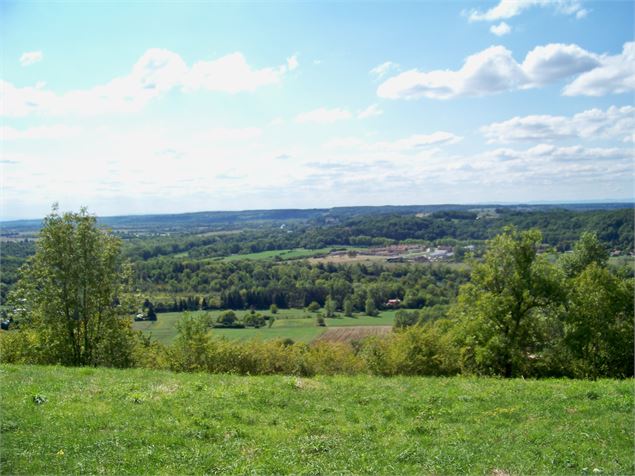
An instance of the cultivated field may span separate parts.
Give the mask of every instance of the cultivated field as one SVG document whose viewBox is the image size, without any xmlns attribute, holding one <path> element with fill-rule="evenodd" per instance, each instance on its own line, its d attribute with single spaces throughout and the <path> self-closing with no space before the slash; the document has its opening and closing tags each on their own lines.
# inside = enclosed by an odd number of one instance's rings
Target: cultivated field
<svg viewBox="0 0 635 476">
<path fill-rule="evenodd" d="M 316 339 L 317 342 L 350 342 L 362 339 L 366 337 L 375 336 L 384 336 L 392 332 L 392 326 L 351 326 L 349 327 L 341 327 L 329 328 Z"/>
<path fill-rule="evenodd" d="M 245 340 L 254 339 L 265 340 L 281 338 L 290 338 L 297 342 L 310 342 L 317 338 L 331 327 L 368 326 L 392 326 L 396 311 L 383 311 L 377 316 L 356 315 L 355 317 L 346 317 L 326 318 L 326 327 L 317 327 L 316 322 L 317 314 L 300 309 L 281 309 L 274 315 L 276 319 L 272 327 L 237 329 L 210 329 L 211 335 L 230 339 Z M 158 320 L 154 322 L 147 321 L 135 322 L 133 326 L 136 330 L 141 330 L 163 343 L 168 344 L 173 341 L 177 333 L 176 325 L 183 313 L 158 313 Z M 195 311 L 192 313 L 203 313 L 208 312 L 214 319 L 224 311 Z M 233 311 L 240 317 L 250 311 Z M 265 314 L 272 315 L 268 312 L 260 311 Z"/>
<path fill-rule="evenodd" d="M 385 378 L 364 376 L 303 378 L 278 376 L 246 377 L 227 375 L 185 374 L 139 369 L 126 370 L 0 365 L 0 397 L 2 406 L 0 462 L 3 474 L 472 474 L 487 475 L 526 474 L 634 474 L 633 381 L 511 380 L 477 378 Z"/>
</svg>

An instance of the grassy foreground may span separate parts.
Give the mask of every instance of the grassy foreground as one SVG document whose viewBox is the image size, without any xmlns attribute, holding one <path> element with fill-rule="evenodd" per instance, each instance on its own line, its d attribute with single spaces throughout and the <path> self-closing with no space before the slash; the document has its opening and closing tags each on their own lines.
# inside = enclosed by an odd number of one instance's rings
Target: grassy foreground
<svg viewBox="0 0 635 476">
<path fill-rule="evenodd" d="M 226 375 L 184 374 L 138 369 L 124 370 L 0 365 L 0 393 L 2 404 L 0 461 L 2 474 L 86 473 L 135 474 L 270 473 L 477 474 L 634 474 L 633 381 L 509 380 L 474 378 L 423 378 L 325 377 L 302 379 L 294 377 L 245 377 Z"/>
</svg>

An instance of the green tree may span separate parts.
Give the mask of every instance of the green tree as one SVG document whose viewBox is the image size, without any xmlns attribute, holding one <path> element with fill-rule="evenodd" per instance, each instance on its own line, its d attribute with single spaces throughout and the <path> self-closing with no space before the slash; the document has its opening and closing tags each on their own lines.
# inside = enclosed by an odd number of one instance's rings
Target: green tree
<svg viewBox="0 0 635 476">
<path fill-rule="evenodd" d="M 458 303 L 452 310 L 452 314 L 459 322 L 460 330 L 457 335 L 461 341 L 463 363 L 467 370 L 480 373 L 499 374 L 508 377 L 526 374 L 534 361 L 549 342 L 548 335 L 556 315 L 556 311 L 563 298 L 561 287 L 561 277 L 556 267 L 550 264 L 544 256 L 538 256 L 537 251 L 543 237 L 538 230 L 519 232 L 514 228 L 506 228 L 504 232 L 490 241 L 483 262 L 474 262 L 471 275 L 471 283 L 461 286 Z"/>
<path fill-rule="evenodd" d="M 366 300 L 365 303 L 365 311 L 366 315 L 371 316 L 377 316 L 378 312 L 373 298 L 369 296 Z"/>
<path fill-rule="evenodd" d="M 325 316 L 328 318 L 332 318 L 335 316 L 336 312 L 336 306 L 337 306 L 335 301 L 330 295 L 326 300 L 324 308 L 325 308 Z"/>
<path fill-rule="evenodd" d="M 130 267 L 121 265 L 120 254 L 120 240 L 97 227 L 96 218 L 82 208 L 80 212 L 59 214 L 55 205 L 51 214 L 44 218 L 35 253 L 21 269 L 21 276 L 12 299 L 15 304 L 14 309 L 19 310 L 22 327 L 29 329 L 38 336 L 40 344 L 33 351 L 47 354 L 46 361 L 68 365 L 103 365 L 124 367 L 130 365 L 135 341 L 131 326 L 130 312 L 135 308 L 128 302 L 125 291 L 131 276 Z"/>
<path fill-rule="evenodd" d="M 307 307 L 308 311 L 313 312 L 315 312 L 319 310 L 320 309 L 320 305 L 316 301 L 312 301 Z"/>
<path fill-rule="evenodd" d="M 236 315 L 233 311 L 228 311 L 221 313 L 217 318 L 217 323 L 227 327 L 231 327 L 231 326 L 235 325 L 238 319 Z"/>
<path fill-rule="evenodd" d="M 593 262 L 602 267 L 606 266 L 609 256 L 607 251 L 600 241 L 595 233 L 587 232 L 583 232 L 579 240 L 574 246 L 573 251 L 562 256 L 559 263 L 568 278 L 578 275 L 588 266 Z"/>
<path fill-rule="evenodd" d="M 605 376 L 622 378 L 633 376 L 634 348 L 633 280 L 621 279 L 596 262 L 592 262 L 577 276 L 570 281 L 570 289 L 565 322 L 564 342 L 569 353 L 568 357 L 574 376 L 595 378 Z"/>
<path fill-rule="evenodd" d="M 353 315 L 353 304 L 352 300 L 349 295 L 344 299 L 343 304 L 343 311 L 344 315 L 348 317 L 352 317 Z"/>
<path fill-rule="evenodd" d="M 394 329 L 403 329 L 408 327 L 413 326 L 419 321 L 419 314 L 416 310 L 412 311 L 400 310 L 395 313 Z"/>
<path fill-rule="evenodd" d="M 271 304 L 270 307 L 270 311 L 272 314 L 276 314 L 278 311 L 279 310 L 277 305 L 275 304 Z"/>
</svg>

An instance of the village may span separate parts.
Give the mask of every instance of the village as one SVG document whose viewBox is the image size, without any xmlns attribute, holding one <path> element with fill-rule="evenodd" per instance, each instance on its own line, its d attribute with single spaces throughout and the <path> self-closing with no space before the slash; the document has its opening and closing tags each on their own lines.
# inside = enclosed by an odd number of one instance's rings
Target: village
<svg viewBox="0 0 635 476">
<path fill-rule="evenodd" d="M 335 258 L 339 257 L 344 258 L 358 259 L 379 258 L 391 263 L 414 262 L 420 263 L 446 261 L 454 258 L 454 247 L 447 245 L 440 245 L 433 247 L 420 244 L 395 244 L 381 247 L 371 247 L 366 249 L 356 250 L 342 250 L 332 251 L 327 258 Z M 475 251 L 474 245 L 468 245 L 462 248 L 467 252 Z"/>
</svg>

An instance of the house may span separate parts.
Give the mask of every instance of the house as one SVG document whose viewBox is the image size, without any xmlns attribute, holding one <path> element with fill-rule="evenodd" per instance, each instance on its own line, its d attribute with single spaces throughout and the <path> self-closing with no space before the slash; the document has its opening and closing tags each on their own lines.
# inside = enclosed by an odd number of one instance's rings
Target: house
<svg viewBox="0 0 635 476">
<path fill-rule="evenodd" d="M 390 299 L 386 302 L 386 306 L 398 306 L 401 302 L 401 300 L 397 298 L 398 299 Z"/>
</svg>

